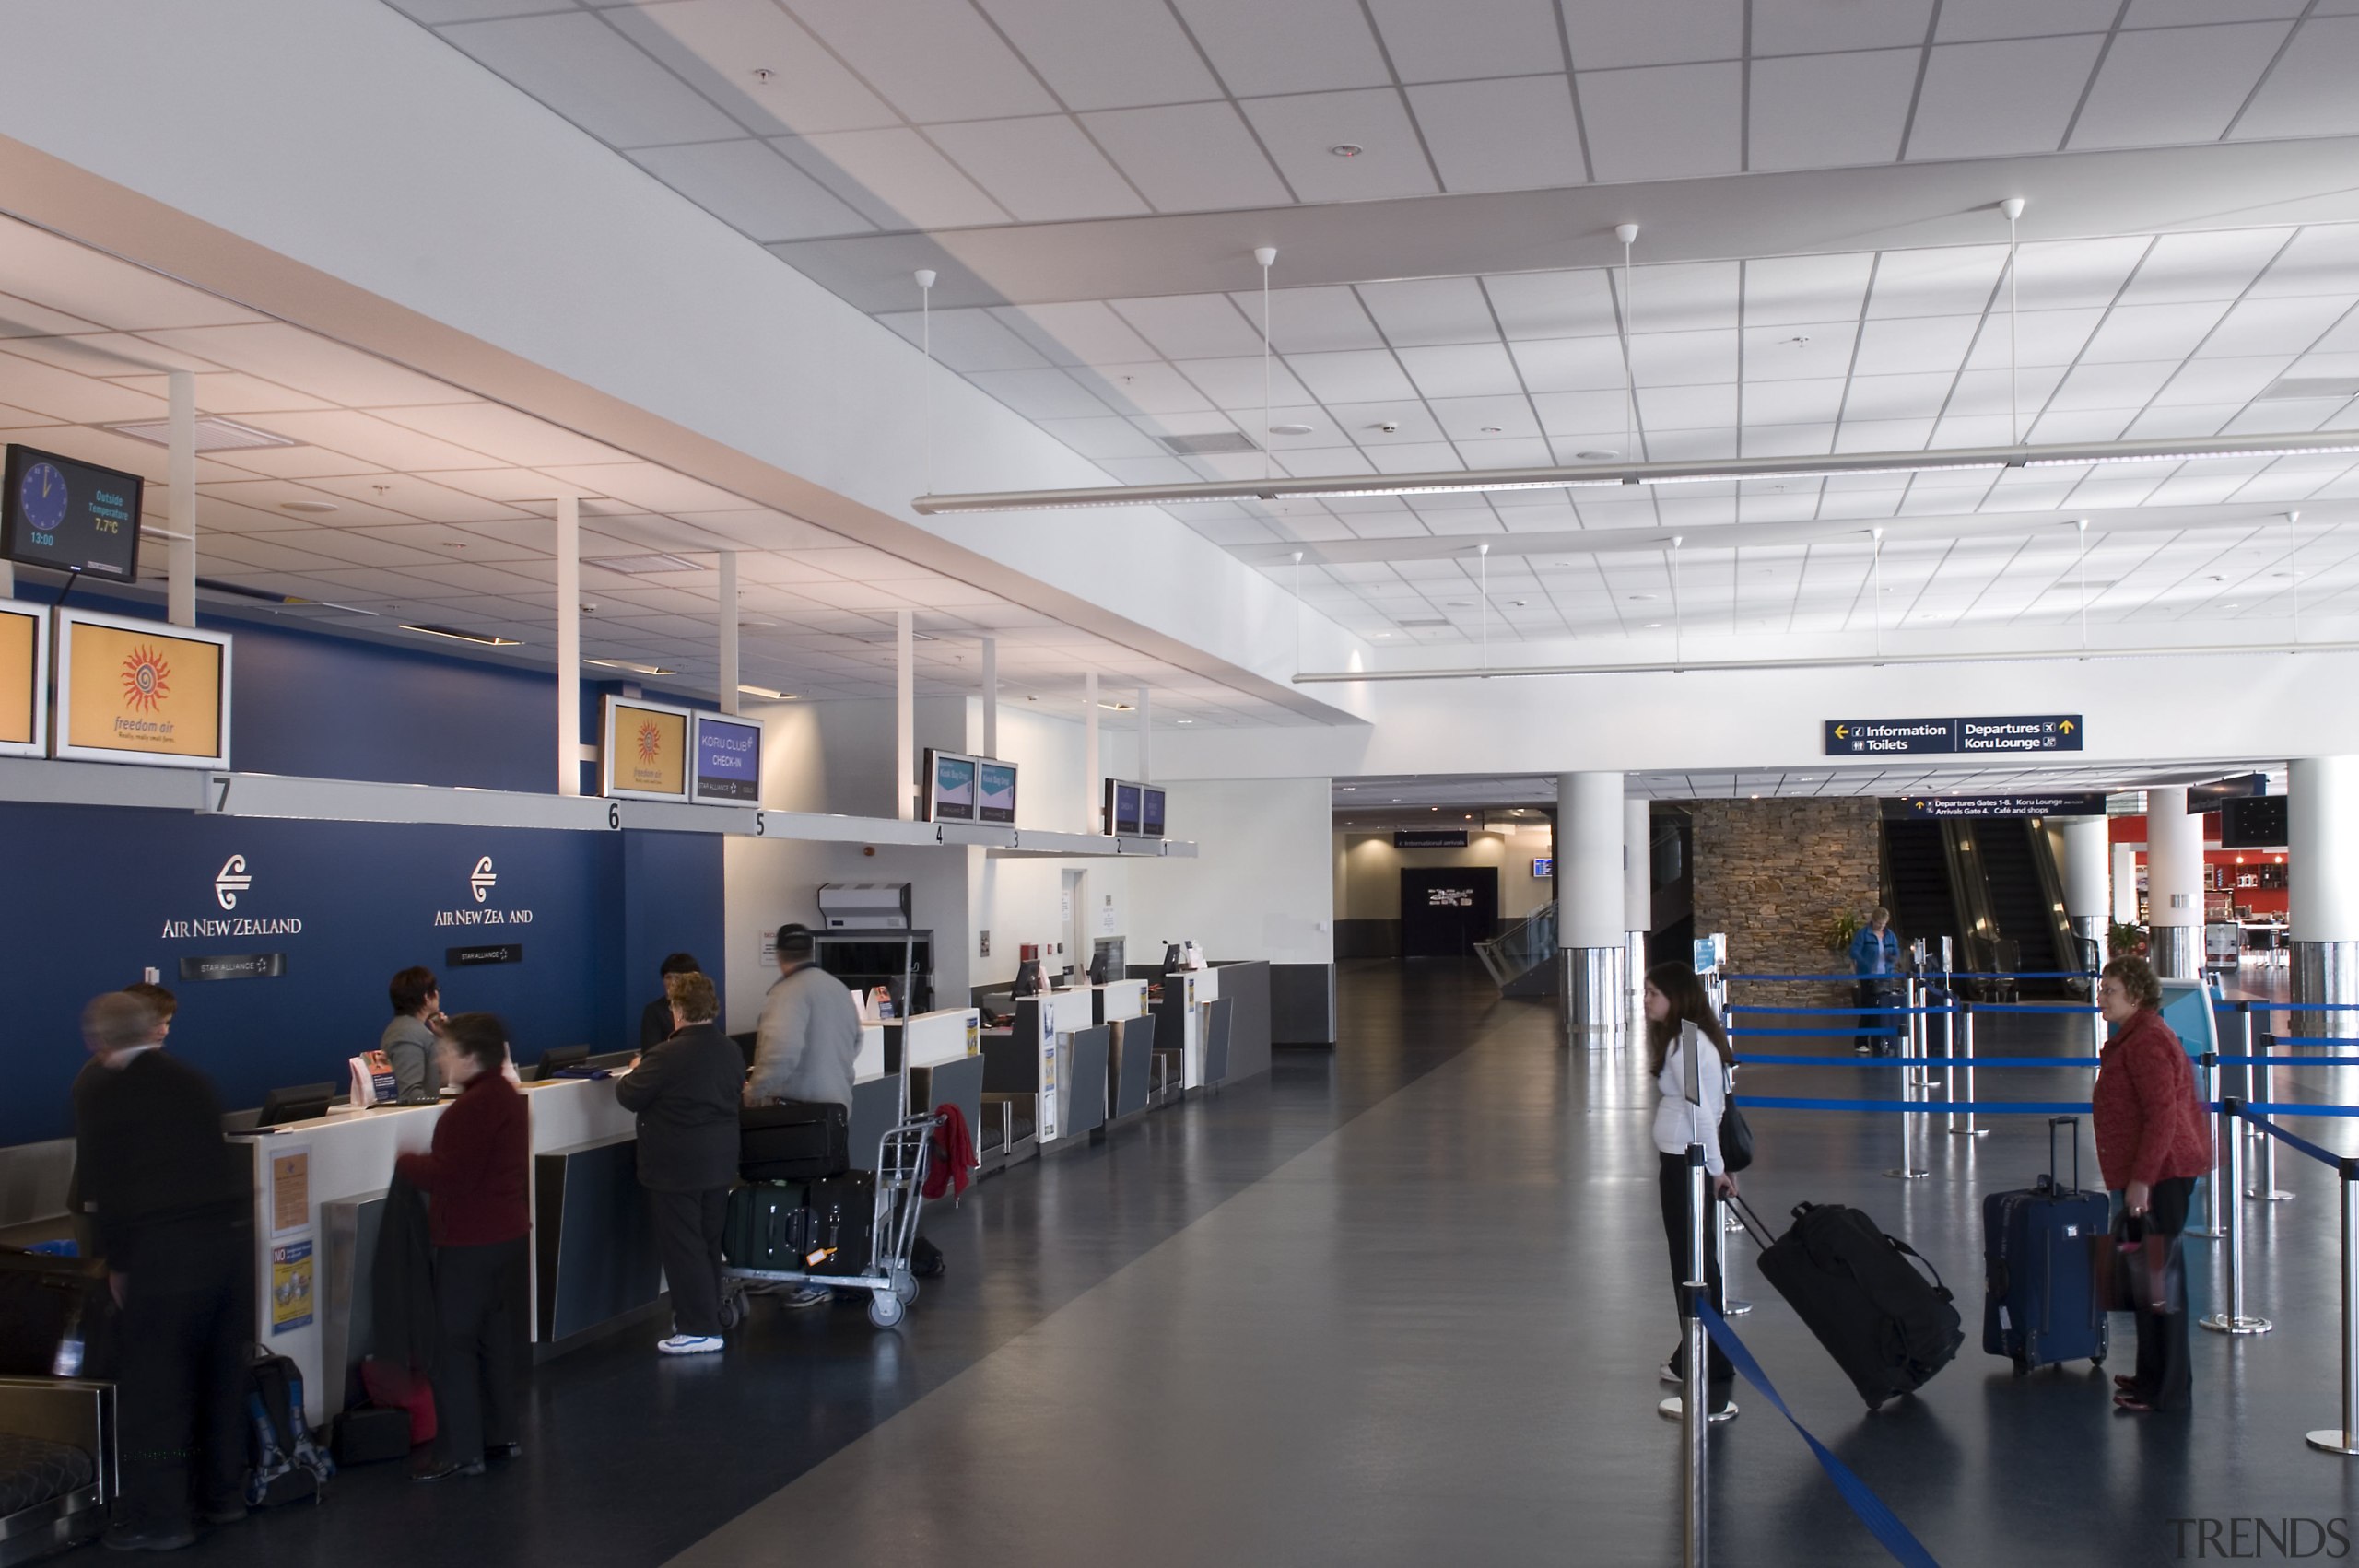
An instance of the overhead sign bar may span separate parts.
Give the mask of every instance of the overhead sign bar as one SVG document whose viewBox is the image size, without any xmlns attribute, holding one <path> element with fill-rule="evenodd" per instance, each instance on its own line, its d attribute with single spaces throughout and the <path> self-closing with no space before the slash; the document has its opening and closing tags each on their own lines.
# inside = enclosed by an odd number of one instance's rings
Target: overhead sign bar
<svg viewBox="0 0 2359 1568">
<path fill-rule="evenodd" d="M 2100 793 L 1954 797 L 1914 797 L 1888 803 L 1898 809 L 1886 814 L 1912 820 L 1938 820 L 1966 818 L 2007 818 L 2060 816 L 2106 816 L 2107 797 Z"/>
<path fill-rule="evenodd" d="M 1824 755 L 1832 756 L 1931 755 L 1999 755 L 2083 750 L 2084 723 L 2081 714 L 1975 717 L 1831 720 L 1824 721 Z"/>
</svg>

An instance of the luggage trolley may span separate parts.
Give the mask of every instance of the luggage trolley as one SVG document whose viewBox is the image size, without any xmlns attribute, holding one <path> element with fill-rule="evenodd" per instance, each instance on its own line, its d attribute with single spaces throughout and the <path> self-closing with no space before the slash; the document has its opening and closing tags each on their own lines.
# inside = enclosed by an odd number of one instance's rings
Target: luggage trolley
<svg viewBox="0 0 2359 1568">
<path fill-rule="evenodd" d="M 919 1283 L 910 1266 L 922 1201 L 922 1187 L 931 1157 L 931 1134 L 940 1117 L 929 1115 L 908 1119 L 888 1129 L 879 1141 L 870 1258 L 857 1274 L 829 1274 L 723 1267 L 720 1316 L 723 1328 L 733 1328 L 746 1319 L 749 1296 L 788 1285 L 870 1291 L 869 1320 L 881 1328 L 896 1326 L 918 1294 Z"/>
</svg>

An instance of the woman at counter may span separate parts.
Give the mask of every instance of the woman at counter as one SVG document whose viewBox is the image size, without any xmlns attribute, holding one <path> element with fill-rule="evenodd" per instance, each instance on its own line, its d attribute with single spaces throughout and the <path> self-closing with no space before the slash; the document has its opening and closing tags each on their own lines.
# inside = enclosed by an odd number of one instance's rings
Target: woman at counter
<svg viewBox="0 0 2359 1568">
<path fill-rule="evenodd" d="M 616 1087 L 617 1103 L 636 1114 L 638 1177 L 649 1193 L 659 1249 L 671 1293 L 675 1332 L 658 1343 L 659 1352 L 671 1355 L 704 1354 L 723 1349 L 720 1314 L 723 1233 L 729 1191 L 737 1178 L 740 1098 L 746 1074 L 743 1053 L 717 1026 L 718 999 L 711 979 L 701 972 L 671 973 L 664 978 L 674 1027 L 670 1036 L 642 1054 Z"/>
<path fill-rule="evenodd" d="M 393 1070 L 400 1105 L 435 1104 L 442 1081 L 436 1071 L 438 1030 L 446 1021 L 440 1008 L 438 979 L 428 968 L 413 965 L 397 973 L 389 983 L 388 998 L 394 1015 L 381 1033 L 379 1047 Z"/>
<path fill-rule="evenodd" d="M 471 1012 L 446 1020 L 437 1046 L 440 1077 L 459 1092 L 435 1125 L 429 1152 L 399 1156 L 395 1172 L 429 1197 L 429 1231 L 435 1252 L 435 1293 L 441 1342 L 432 1380 L 440 1425 L 433 1461 L 414 1476 L 424 1482 L 484 1473 L 487 1455 L 508 1457 L 518 1454 L 518 1382 L 527 1273 L 529 1123 L 522 1094 L 501 1072 L 508 1048 L 507 1027 L 493 1014 Z"/>
</svg>

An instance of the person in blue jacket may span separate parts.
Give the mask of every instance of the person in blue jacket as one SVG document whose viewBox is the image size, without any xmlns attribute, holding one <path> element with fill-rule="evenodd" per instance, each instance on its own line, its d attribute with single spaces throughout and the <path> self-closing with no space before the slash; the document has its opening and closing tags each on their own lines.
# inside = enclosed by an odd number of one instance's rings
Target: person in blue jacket
<svg viewBox="0 0 2359 1568">
<path fill-rule="evenodd" d="M 1890 994 L 1890 977 L 1899 972 L 1899 944 L 1895 934 L 1889 928 L 1889 910 L 1879 905 L 1870 911 L 1867 924 L 1856 932 L 1848 950 L 1857 980 L 1857 1004 L 1863 1009 L 1885 1005 L 1884 998 Z M 1892 1055 L 1894 1036 L 1884 1032 L 1894 1024 L 1893 1016 L 1862 1012 L 1855 1047 L 1856 1055 Z"/>
</svg>

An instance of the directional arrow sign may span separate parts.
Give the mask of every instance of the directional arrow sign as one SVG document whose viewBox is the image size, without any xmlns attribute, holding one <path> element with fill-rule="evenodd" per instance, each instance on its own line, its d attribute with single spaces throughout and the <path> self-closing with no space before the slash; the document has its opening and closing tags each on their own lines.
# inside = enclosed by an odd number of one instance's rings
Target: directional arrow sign
<svg viewBox="0 0 2359 1568">
<path fill-rule="evenodd" d="M 2085 721 L 2081 715 L 2026 715 L 1983 717 L 1826 720 L 1824 725 L 1824 752 L 1828 756 L 1860 756 L 2083 751 Z"/>
</svg>

